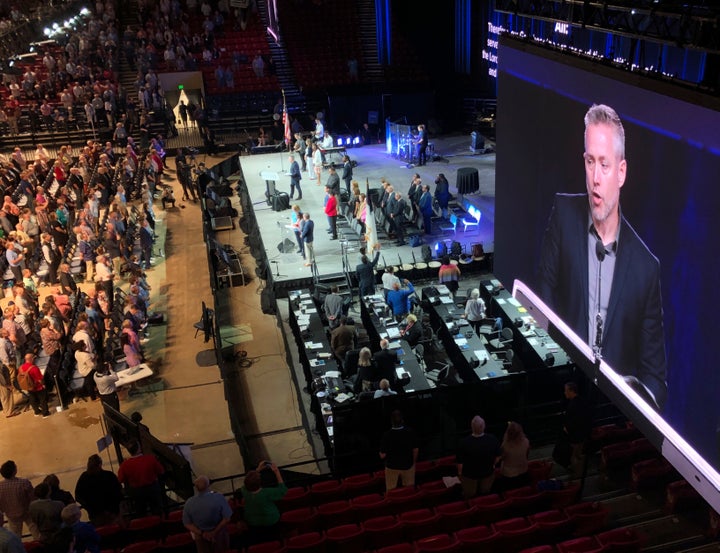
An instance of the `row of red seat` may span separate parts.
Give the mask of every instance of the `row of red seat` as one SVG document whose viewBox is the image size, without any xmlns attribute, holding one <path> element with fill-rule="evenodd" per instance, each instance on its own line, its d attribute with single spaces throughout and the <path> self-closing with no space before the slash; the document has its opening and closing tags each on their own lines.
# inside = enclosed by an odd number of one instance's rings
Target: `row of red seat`
<svg viewBox="0 0 720 553">
<path fill-rule="evenodd" d="M 525 516 L 548 509 L 559 509 L 567 507 L 575 503 L 579 489 L 578 485 L 574 484 L 560 490 L 542 491 L 530 486 L 507 491 L 503 495 L 491 494 L 460 501 L 453 499 L 453 491 L 446 488 L 441 480 L 436 483 L 429 483 L 416 489 L 408 488 L 398 488 L 385 494 L 375 493 L 358 496 L 349 500 L 343 499 L 326 502 L 317 506 L 308 506 L 281 512 L 281 522 L 284 533 L 288 536 L 301 531 L 315 530 L 348 523 L 362 523 L 371 518 L 380 516 L 391 517 L 404 517 L 410 512 L 432 513 L 462 520 L 464 525 L 490 524 L 509 517 Z"/>
<path fill-rule="evenodd" d="M 515 553 L 539 543 L 558 543 L 558 550 L 551 546 L 538 546 L 537 552 L 581 553 L 588 544 L 601 544 L 599 551 L 639 551 L 640 539 L 633 531 L 619 529 L 596 533 L 606 526 L 608 512 L 599 505 L 587 503 L 570 507 L 562 511 L 556 510 L 537 513 L 527 517 L 515 517 L 487 525 L 468 526 L 468 522 L 447 506 L 446 512 L 420 510 L 403 513 L 400 517 L 386 516 L 372 518 L 360 524 L 352 523 L 335 526 L 325 530 L 313 529 L 287 538 L 248 547 L 247 553 L 262 553 L 338 551 L 344 553 L 359 553 L 365 551 L 376 551 L 380 553 L 404 552 L 415 553 L 429 551 L 461 551 L 491 553 Z M 586 532 L 587 536 L 572 537 Z"/>
<path fill-rule="evenodd" d="M 308 487 L 301 486 L 289 488 L 288 493 L 278 504 L 281 511 L 301 507 L 313 505 L 340 499 L 351 499 L 356 496 L 384 490 L 385 484 L 384 469 L 371 473 L 364 473 L 350 476 L 346 478 L 323 481 L 312 484 Z M 425 484 L 430 484 L 432 489 L 443 483 L 438 480 L 445 476 L 456 476 L 456 456 L 447 456 L 440 459 L 416 462 L 415 479 L 423 490 Z M 535 483 L 548 479 L 553 467 L 552 461 L 546 460 L 534 460 L 529 462 L 528 470 L 531 482 Z"/>
</svg>

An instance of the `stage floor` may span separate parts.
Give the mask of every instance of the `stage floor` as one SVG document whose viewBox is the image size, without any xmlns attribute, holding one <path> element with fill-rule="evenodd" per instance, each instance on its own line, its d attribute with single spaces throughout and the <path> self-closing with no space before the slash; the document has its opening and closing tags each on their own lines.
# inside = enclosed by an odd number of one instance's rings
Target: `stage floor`
<svg viewBox="0 0 720 553">
<path fill-rule="evenodd" d="M 459 220 L 455 233 L 436 230 L 434 235 L 425 237 L 425 242 L 431 245 L 443 240 L 456 240 L 469 249 L 472 244 L 482 243 L 486 252 L 493 252 L 494 243 L 495 154 L 474 155 L 469 149 L 469 136 L 451 136 L 434 140 L 435 153 L 443 156 L 444 161 L 434 161 L 423 167 L 408 167 L 406 163 L 387 155 L 384 144 L 348 149 L 348 156 L 357 162 L 353 178 L 359 182 L 363 192 L 367 178 L 371 188 L 378 188 L 383 177 L 391 183 L 396 190 L 406 195 L 415 172 L 420 175 L 424 184 L 429 184 L 431 193 L 435 190 L 434 181 L 439 173 L 443 173 L 450 183 L 451 193 L 457 196 L 456 177 L 458 168 L 467 167 L 478 168 L 481 190 L 464 198 L 480 208 L 482 215 L 479 227 L 471 227 L 465 232 Z M 276 184 L 277 190 L 289 192 L 289 177 L 284 174 L 289 168 L 288 152 L 241 156 L 240 163 L 254 209 L 275 283 L 311 278 L 311 267 L 305 267 L 302 257 L 293 249 L 292 253 L 281 253 L 278 247 L 286 238 L 296 244 L 293 232 L 285 226 L 290 223 L 290 210 L 275 212 L 266 203 L 265 195 L 266 187 L 264 179 L 259 175 L 263 171 L 278 172 L 280 179 Z M 324 188 L 328 172 L 323 170 L 321 186 L 304 171 L 302 180 L 303 198 L 299 203 L 296 199 L 290 203 L 298 203 L 304 212 L 309 212 L 315 224 L 315 251 L 318 273 L 324 275 L 342 272 L 341 240 L 332 241 L 326 231 L 328 224 L 323 210 Z M 412 262 L 412 253 L 420 260 L 420 247 L 395 246 L 393 240 L 382 240 L 381 252 L 388 264 Z M 357 256 L 351 249 L 348 257 L 351 268 L 357 264 Z M 333 161 L 341 162 L 336 155 Z"/>
</svg>

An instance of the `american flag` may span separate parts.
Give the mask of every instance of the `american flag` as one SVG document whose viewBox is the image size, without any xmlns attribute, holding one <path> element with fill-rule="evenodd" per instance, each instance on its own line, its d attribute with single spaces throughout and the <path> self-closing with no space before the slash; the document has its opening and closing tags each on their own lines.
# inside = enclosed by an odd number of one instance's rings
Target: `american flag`
<svg viewBox="0 0 720 553">
<path fill-rule="evenodd" d="M 283 117 L 284 131 L 284 135 L 285 145 L 289 145 L 292 137 L 291 132 L 288 112 L 287 111 L 287 107 L 286 103 L 284 99 L 284 93 L 283 95 Z"/>
</svg>

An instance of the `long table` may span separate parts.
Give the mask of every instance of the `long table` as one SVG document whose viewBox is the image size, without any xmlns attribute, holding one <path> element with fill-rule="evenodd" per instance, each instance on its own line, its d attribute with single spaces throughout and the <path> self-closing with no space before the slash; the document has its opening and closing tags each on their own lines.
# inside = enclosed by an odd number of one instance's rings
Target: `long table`
<svg viewBox="0 0 720 553">
<path fill-rule="evenodd" d="M 381 339 L 389 339 L 391 348 L 397 352 L 400 363 L 397 369 L 398 378 L 405 393 L 430 389 L 432 386 L 427 379 L 423 370 L 408 343 L 394 336 L 398 327 L 389 313 L 382 294 L 361 298 L 361 318 L 370 339 L 373 351 L 379 350 L 379 343 Z"/>
<path fill-rule="evenodd" d="M 442 286 L 438 287 L 432 286 L 423 288 L 422 294 L 433 328 L 438 328 L 438 334 L 444 345 L 449 357 L 453 363 L 463 381 L 472 381 L 505 376 L 509 374 L 501 361 L 487 351 L 485 338 L 477 334 L 469 323 L 462 317 L 464 309 L 457 307 L 446 287 Z"/>
<path fill-rule="evenodd" d="M 535 326 L 534 321 L 526 310 L 498 280 L 493 278 L 481 281 L 481 293 L 493 317 L 502 317 L 503 326 L 512 328 L 514 339 L 513 347 L 527 370 L 549 367 L 561 367 L 572 363 L 566 352 L 548 336 L 544 330 Z"/>
<path fill-rule="evenodd" d="M 317 420 L 317 429 L 326 433 L 331 444 L 334 436 L 332 410 L 334 404 L 349 401 L 353 394 L 346 394 L 341 380 L 339 367 L 331 349 L 320 314 L 309 289 L 290 291 L 289 296 L 290 307 L 289 323 L 297 344 L 300 362 L 302 366 L 308 390 L 312 393 L 312 410 Z"/>
</svg>

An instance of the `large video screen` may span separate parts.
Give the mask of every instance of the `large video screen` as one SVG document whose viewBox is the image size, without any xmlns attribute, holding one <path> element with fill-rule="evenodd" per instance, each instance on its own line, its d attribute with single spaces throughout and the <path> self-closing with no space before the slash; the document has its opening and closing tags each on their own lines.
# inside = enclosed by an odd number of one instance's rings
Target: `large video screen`
<svg viewBox="0 0 720 553">
<path fill-rule="evenodd" d="M 720 308 L 720 251 L 716 221 L 720 213 L 720 112 L 684 100 L 682 93 L 657 93 L 662 87 L 639 75 L 629 74 L 503 37 L 500 42 L 498 74 L 495 273 L 506 283 L 518 278 L 540 291 L 545 277 L 539 269 L 544 238 L 557 193 L 586 194 L 584 131 L 584 115 L 592 104 L 609 104 L 618 114 L 625 128 L 626 173 L 619 200 L 622 214 L 638 235 L 639 243 L 659 260 L 661 314 L 667 363 L 667 396 L 660 401 L 662 415 L 716 470 L 720 465 L 718 446 L 720 371 L 715 364 L 720 346 L 714 337 L 716 313 Z M 649 307 L 626 297 L 621 307 L 627 319 L 640 319 L 641 330 L 612 335 L 613 341 L 645 340 L 648 333 L 658 334 L 641 311 Z M 567 297 L 577 297 L 578 289 L 586 291 L 591 284 L 574 281 L 568 267 L 556 268 Z M 622 269 L 619 252 L 614 274 L 626 275 L 617 288 L 640 278 L 641 268 Z M 571 240 L 587 240 L 587 226 L 575 236 Z M 618 240 L 618 253 L 627 235 L 620 233 Z"/>
</svg>

